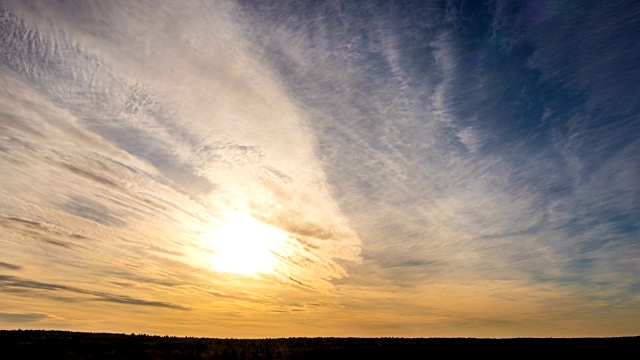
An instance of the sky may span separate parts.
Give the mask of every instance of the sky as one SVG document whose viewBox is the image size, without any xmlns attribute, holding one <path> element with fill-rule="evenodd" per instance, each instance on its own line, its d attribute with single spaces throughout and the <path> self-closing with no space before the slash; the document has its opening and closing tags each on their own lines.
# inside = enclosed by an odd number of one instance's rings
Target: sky
<svg viewBox="0 0 640 360">
<path fill-rule="evenodd" d="M 406 337 L 542 337 L 640 335 L 640 43 L 640 3 L 632 1 L 163 1 L 0 1 L 0 329 L 44 329 L 214 337 L 383 336 Z"/>
</svg>

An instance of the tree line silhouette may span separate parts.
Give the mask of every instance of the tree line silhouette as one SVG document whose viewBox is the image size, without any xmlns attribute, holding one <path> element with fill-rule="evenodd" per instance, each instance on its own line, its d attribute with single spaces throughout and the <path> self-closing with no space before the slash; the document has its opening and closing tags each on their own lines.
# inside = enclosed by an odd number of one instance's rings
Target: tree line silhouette
<svg viewBox="0 0 640 360">
<path fill-rule="evenodd" d="M 452 338 L 285 338 L 263 339 L 225 339 L 101 333 L 88 333 L 61 331 L 27 330 L 0 330 L 0 357 L 7 359 L 22 358 L 55 359 L 223 359 L 227 360 L 246 359 L 317 359 L 392 358 L 414 359 L 437 355 L 468 355 L 477 356 L 481 354 L 494 355 L 498 354 L 515 355 L 582 355 L 615 357 L 633 355 L 640 355 L 640 337 L 596 338 L 524 338 L 502 339 Z"/>
</svg>

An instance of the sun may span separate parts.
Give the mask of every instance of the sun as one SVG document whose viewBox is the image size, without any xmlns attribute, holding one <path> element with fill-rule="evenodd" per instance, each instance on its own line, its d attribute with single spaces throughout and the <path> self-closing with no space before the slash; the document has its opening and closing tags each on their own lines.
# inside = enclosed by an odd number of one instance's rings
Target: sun
<svg viewBox="0 0 640 360">
<path fill-rule="evenodd" d="M 210 265 L 215 271 L 249 275 L 254 275 L 260 273 L 273 273 L 278 260 L 274 253 L 285 243 L 287 237 L 285 232 L 277 228 L 263 223 L 247 214 L 233 213 L 227 217 L 226 221 L 210 232 L 210 247 L 213 253 L 210 259 Z"/>
</svg>

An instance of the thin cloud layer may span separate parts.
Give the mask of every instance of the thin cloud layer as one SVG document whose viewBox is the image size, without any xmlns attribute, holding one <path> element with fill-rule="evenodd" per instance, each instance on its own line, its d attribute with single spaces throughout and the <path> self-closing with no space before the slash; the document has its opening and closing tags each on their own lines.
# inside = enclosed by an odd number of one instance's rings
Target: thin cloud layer
<svg viewBox="0 0 640 360">
<path fill-rule="evenodd" d="M 638 9 L 613 4 L 515 3 L 374 4 L 270 2 L 53 2 L 8 1 L 1 3 L 0 132 L 0 250 L 0 307 L 15 309 L 0 316 L 6 327 L 35 322 L 49 328 L 233 336 L 532 336 L 627 335 L 638 332 L 639 268 L 640 169 L 636 95 L 638 53 L 633 36 Z"/>
</svg>

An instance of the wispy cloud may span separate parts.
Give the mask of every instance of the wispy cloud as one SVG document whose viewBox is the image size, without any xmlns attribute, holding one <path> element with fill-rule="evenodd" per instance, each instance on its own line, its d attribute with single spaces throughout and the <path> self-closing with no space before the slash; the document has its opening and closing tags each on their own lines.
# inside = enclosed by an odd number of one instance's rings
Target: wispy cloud
<svg viewBox="0 0 640 360">
<path fill-rule="evenodd" d="M 0 275 L 0 287 L 5 291 L 10 291 L 14 289 L 38 290 L 53 291 L 51 292 L 62 291 L 93 296 L 95 300 L 115 303 L 127 305 L 135 305 L 157 307 L 167 308 L 177 310 L 187 310 L 187 308 L 181 306 L 160 301 L 145 300 L 133 298 L 128 296 L 101 292 L 78 288 L 71 286 L 33 281 L 12 276 Z"/>
<path fill-rule="evenodd" d="M 17 323 L 21 324 L 37 322 L 44 319 L 51 317 L 47 314 L 33 313 L 12 313 L 2 312 L 0 315 L 0 322 Z"/>
<path fill-rule="evenodd" d="M 3 268 L 9 270 L 19 270 L 23 267 L 9 263 L 4 262 L 0 262 L 0 268 Z"/>
</svg>

